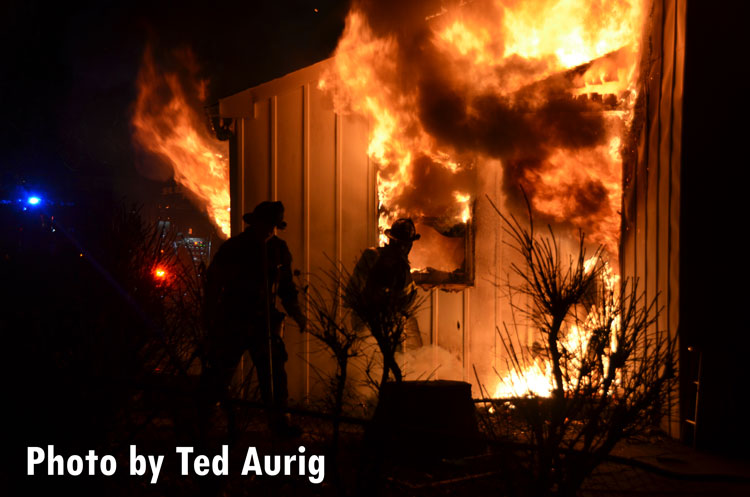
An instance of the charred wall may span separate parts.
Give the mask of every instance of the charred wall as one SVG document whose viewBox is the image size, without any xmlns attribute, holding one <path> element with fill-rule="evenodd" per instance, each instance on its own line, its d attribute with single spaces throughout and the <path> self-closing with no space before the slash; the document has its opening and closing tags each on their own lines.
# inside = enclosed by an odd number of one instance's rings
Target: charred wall
<svg viewBox="0 0 750 497">
<path fill-rule="evenodd" d="M 656 1 L 651 4 L 644 32 L 639 90 L 631 132 L 630 145 L 623 157 L 623 203 L 621 249 L 622 275 L 637 284 L 638 293 L 643 293 L 646 303 L 656 299 L 659 313 L 655 326 L 661 331 L 668 331 L 671 340 L 677 340 L 680 321 L 680 272 L 681 140 L 685 29 L 685 2 L 681 0 Z M 674 395 L 674 402 L 666 407 L 664 426 L 672 436 L 679 436 L 680 430 L 679 395 Z"/>
</svg>

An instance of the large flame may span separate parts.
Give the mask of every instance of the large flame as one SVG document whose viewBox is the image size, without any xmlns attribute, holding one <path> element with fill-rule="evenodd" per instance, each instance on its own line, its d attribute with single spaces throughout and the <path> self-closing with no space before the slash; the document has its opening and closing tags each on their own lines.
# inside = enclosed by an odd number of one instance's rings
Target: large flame
<svg viewBox="0 0 750 497">
<path fill-rule="evenodd" d="M 376 164 L 381 233 L 397 217 L 440 219 L 441 226 L 470 221 L 472 203 L 478 192 L 476 172 L 483 168 L 500 167 L 505 205 L 510 210 L 521 207 L 526 196 L 536 218 L 585 232 L 588 241 L 604 245 L 610 261 L 618 258 L 622 185 L 622 153 L 633 114 L 645 0 L 615 0 L 604 2 L 585 0 L 498 0 L 411 2 L 392 0 L 355 0 L 334 58 L 333 68 L 323 75 L 318 87 L 331 92 L 337 112 L 354 112 L 366 116 L 370 123 L 368 156 Z M 523 371 L 512 371 L 498 383 L 494 396 L 550 395 L 553 385 L 550 363 L 538 357 Z M 585 350 L 592 324 L 589 319 L 569 328 L 564 346 L 569 350 Z M 430 250 L 452 251 L 453 245 L 435 242 Z M 617 277 L 608 269 L 607 285 L 615 285 Z"/>
<path fill-rule="evenodd" d="M 157 69 L 151 51 L 147 48 L 137 80 L 138 94 L 132 118 L 135 141 L 142 147 L 166 160 L 172 167 L 175 181 L 186 188 L 191 194 L 192 199 L 204 209 L 221 234 L 228 238 L 230 232 L 230 212 L 228 146 L 212 137 L 199 113 L 189 102 L 201 101 L 205 92 L 205 83 L 198 82 L 194 87 L 186 87 L 176 73 L 163 72 Z"/>
<path fill-rule="evenodd" d="M 396 40 L 374 36 L 363 14 L 353 9 L 348 16 L 346 27 L 334 59 L 334 71 L 326 74 L 319 84 L 319 88 L 332 90 L 337 111 L 353 111 L 369 117 L 371 121 L 368 154 L 378 165 L 377 186 L 380 215 L 379 222 L 381 241 L 386 241 L 383 232 L 397 217 L 406 216 L 415 218 L 421 216 L 443 217 L 449 215 L 459 222 L 466 222 L 471 198 L 467 180 L 454 185 L 455 189 L 447 190 L 452 177 L 465 168 L 439 147 L 437 142 L 423 128 L 415 111 L 418 105 L 416 94 L 398 91 L 393 82 L 399 80 L 399 67 L 396 62 L 398 46 Z M 447 192 L 442 196 L 436 191 L 426 192 L 430 185 L 420 184 L 419 178 Z M 421 201 L 420 196 L 430 197 L 432 202 Z M 421 191 L 414 194 L 417 187 Z"/>
<path fill-rule="evenodd" d="M 619 211 L 621 203 L 621 143 L 631 117 L 642 11 L 641 0 L 617 0 L 606 3 L 583 0 L 493 0 L 465 2 L 448 9 L 441 3 L 431 6 L 361 0 L 354 4 L 335 55 L 334 68 L 323 76 L 319 86 L 331 91 L 337 111 L 353 111 L 367 116 L 371 123 L 368 154 L 378 166 L 377 182 L 381 232 L 396 216 L 431 217 L 466 222 L 471 214 L 468 207 L 476 194 L 473 171 L 497 158 L 503 166 L 504 186 L 509 199 L 518 199 L 519 185 L 525 190 L 537 216 L 583 229 L 592 241 L 604 244 L 611 256 L 616 256 L 619 238 Z"/>
<path fill-rule="evenodd" d="M 570 323 L 558 345 L 571 357 L 564 365 L 566 369 L 563 376 L 567 379 L 563 386 L 564 391 L 571 391 L 578 383 L 582 364 L 581 359 L 587 352 L 593 330 L 607 326 L 610 338 L 609 348 L 613 354 L 617 349 L 616 337 L 620 324 L 619 319 L 615 319 L 611 324 L 602 322 L 602 316 L 616 316 L 616 308 L 619 302 L 620 278 L 607 263 L 602 263 L 597 257 L 592 257 L 584 263 L 584 271 L 589 272 L 598 264 L 603 264 L 597 279 L 614 297 L 603 312 L 593 307 L 580 323 Z M 532 396 L 550 397 L 555 389 L 555 382 L 553 378 L 551 360 L 545 354 L 529 359 L 529 353 L 525 352 L 523 357 L 528 358 L 528 364 L 521 364 L 522 370 L 511 366 L 506 374 L 498 380 L 493 394 L 493 398 L 508 398 Z M 605 371 L 608 367 L 608 357 L 604 354 L 601 358 Z"/>
</svg>

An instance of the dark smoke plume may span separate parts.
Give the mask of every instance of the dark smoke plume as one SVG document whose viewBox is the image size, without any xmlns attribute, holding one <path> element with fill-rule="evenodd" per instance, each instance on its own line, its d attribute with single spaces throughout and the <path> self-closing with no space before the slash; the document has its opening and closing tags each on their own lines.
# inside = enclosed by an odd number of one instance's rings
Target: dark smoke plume
<svg viewBox="0 0 750 497">
<path fill-rule="evenodd" d="M 607 137 L 603 112 L 605 105 L 585 98 L 576 98 L 571 95 L 574 77 L 582 71 L 575 69 L 537 81 L 508 94 L 488 90 L 478 91 L 468 78 L 468 67 L 458 67 L 433 43 L 431 25 L 441 22 L 441 11 L 460 9 L 460 15 L 470 17 L 472 23 L 496 23 L 503 18 L 492 2 L 475 2 L 460 7 L 459 2 L 374 0 L 359 0 L 353 6 L 364 15 L 376 37 L 397 39 L 398 90 L 407 95 L 417 95 L 417 113 L 424 129 L 438 141 L 441 147 L 449 148 L 462 155 L 477 153 L 502 160 L 503 168 L 503 186 L 507 198 L 518 201 L 521 185 L 533 198 L 536 189 L 528 183 L 528 173 L 543 167 L 553 149 L 580 150 L 604 144 Z M 571 218 L 582 218 L 609 209 L 606 186 L 596 179 L 589 179 L 583 184 L 569 188 L 567 194 L 573 197 Z M 514 56 L 506 59 L 495 71 L 498 81 L 538 74 L 549 64 L 549 60 L 529 60 Z M 423 173 L 441 168 L 429 168 L 429 160 L 423 157 L 415 162 L 416 176 L 426 182 L 413 188 L 437 188 L 436 196 L 443 195 L 438 176 Z M 411 202 L 410 198 L 398 198 L 399 207 L 408 208 Z M 504 39 L 493 40 L 494 48 L 502 53 Z M 420 196 L 420 206 L 425 202 L 425 196 Z"/>
</svg>

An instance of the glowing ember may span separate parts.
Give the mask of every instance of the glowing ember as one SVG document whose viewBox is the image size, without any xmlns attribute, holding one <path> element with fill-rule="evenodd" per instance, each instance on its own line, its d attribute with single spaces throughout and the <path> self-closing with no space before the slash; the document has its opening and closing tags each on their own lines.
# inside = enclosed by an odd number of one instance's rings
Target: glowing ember
<svg viewBox="0 0 750 497">
<path fill-rule="evenodd" d="M 158 267 L 154 269 L 153 274 L 155 279 L 160 280 L 165 280 L 167 277 L 167 272 L 164 268 Z"/>
<path fill-rule="evenodd" d="M 205 92 L 205 84 L 200 84 L 190 89 L 186 88 L 176 74 L 163 72 L 157 69 L 150 50 L 146 50 L 137 80 L 138 94 L 132 119 L 135 141 L 145 149 L 161 157 L 172 166 L 175 181 L 185 187 L 192 195 L 192 199 L 205 209 L 209 217 L 225 237 L 230 235 L 228 146 L 212 137 L 199 113 L 188 103 L 194 100 L 200 102 Z"/>
</svg>

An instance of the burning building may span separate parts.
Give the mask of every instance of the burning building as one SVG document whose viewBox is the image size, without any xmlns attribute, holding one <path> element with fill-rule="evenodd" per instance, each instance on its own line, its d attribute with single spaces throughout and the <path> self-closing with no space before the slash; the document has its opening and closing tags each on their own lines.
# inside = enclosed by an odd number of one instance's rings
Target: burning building
<svg viewBox="0 0 750 497">
<path fill-rule="evenodd" d="M 684 61 L 685 1 L 620 0 L 606 4 L 568 0 L 527 2 L 489 1 L 409 4 L 390 9 L 377 2 L 355 2 L 334 57 L 220 100 L 218 116 L 231 125 L 230 156 L 231 222 L 233 233 L 244 227 L 240 216 L 265 199 L 283 200 L 289 226 L 283 235 L 304 278 L 335 260 L 351 266 L 364 248 L 383 242 L 383 230 L 398 217 L 412 217 L 421 236 L 409 259 L 426 302 L 417 319 L 425 353 L 408 356 L 435 377 L 477 382 L 494 392 L 504 371 L 503 351 L 496 330 L 514 318 L 507 290 L 507 272 L 515 257 L 489 199 L 508 212 L 524 216 L 527 204 L 534 218 L 553 226 L 565 251 L 577 248 L 577 230 L 584 232 L 591 247 L 602 245 L 614 274 L 637 278 L 648 299 L 658 296 L 659 326 L 676 340 L 679 317 L 680 150 Z M 325 367 L 326 359 L 313 352 L 309 337 L 288 333 L 290 394 L 298 400 L 315 394 L 312 367 Z M 680 416 L 674 415 L 669 428 L 677 435 Z M 527 346 L 534 344 L 534 332 L 528 329 Z M 527 387 L 543 395 L 544 387 Z M 523 394 L 511 386 L 510 394 Z"/>
<path fill-rule="evenodd" d="M 423 344 L 432 344 L 410 360 L 425 362 L 433 377 L 474 381 L 474 367 L 489 393 L 497 392 L 506 361 L 495 328 L 514 319 L 503 283 L 514 256 L 489 199 L 506 212 L 526 216 L 525 195 L 537 222 L 551 224 L 567 249 L 575 250 L 576 230 L 585 232 L 590 248 L 602 244 L 614 274 L 639 280 L 639 288 L 661 308 L 656 325 L 680 344 L 680 396 L 667 410 L 667 424 L 672 435 L 693 433 L 692 421 L 699 410 L 705 440 L 740 422 L 722 422 L 736 407 L 731 368 L 743 347 L 723 347 L 731 333 L 716 341 L 705 330 L 737 328 L 729 313 L 709 311 L 728 307 L 728 277 L 704 262 L 714 243 L 704 232 L 707 225 L 729 228 L 725 175 L 704 175 L 705 166 L 731 159 L 743 140 L 728 138 L 724 115 L 734 107 L 718 98 L 738 65 L 731 48 L 739 30 L 724 29 L 724 13 L 699 2 L 638 0 L 604 2 L 499 0 L 464 2 L 355 2 L 337 50 L 331 58 L 221 100 L 213 120 L 229 151 L 204 132 L 203 115 L 176 112 L 187 100 L 176 81 L 152 68 L 147 55 L 141 75 L 141 124 L 133 120 L 140 141 L 157 153 L 174 157 L 175 180 L 190 189 L 225 235 L 243 229 L 242 214 L 264 199 L 283 200 L 289 225 L 284 234 L 304 280 L 334 259 L 350 267 L 363 249 L 380 243 L 384 227 L 401 215 L 415 219 L 422 237 L 412 251 L 411 262 L 426 302 L 417 319 Z M 315 368 L 326 365 L 307 336 L 288 333 L 290 391 L 297 400 L 315 396 Z M 549 377 L 543 369 L 527 374 L 521 389 L 538 380 L 537 393 L 549 387 Z M 708 292 L 700 283 L 716 279 L 723 291 Z M 695 380 L 701 383 L 701 409 L 696 408 Z M 522 338 L 532 347 L 535 337 L 531 330 Z"/>
</svg>

